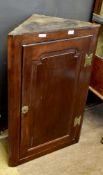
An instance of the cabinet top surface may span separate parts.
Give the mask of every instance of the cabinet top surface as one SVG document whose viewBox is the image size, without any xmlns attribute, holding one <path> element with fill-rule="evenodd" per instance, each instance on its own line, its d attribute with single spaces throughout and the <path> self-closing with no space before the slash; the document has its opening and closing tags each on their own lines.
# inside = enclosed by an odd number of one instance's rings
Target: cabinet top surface
<svg viewBox="0 0 103 175">
<path fill-rule="evenodd" d="M 28 34 L 44 32 L 56 31 L 66 29 L 68 30 L 69 29 L 83 28 L 97 26 L 97 24 L 93 24 L 88 22 L 81 21 L 69 19 L 60 18 L 51 16 L 47 16 L 38 14 L 33 14 L 32 16 L 25 21 L 11 32 L 10 31 L 9 35 L 17 35 Z"/>
</svg>

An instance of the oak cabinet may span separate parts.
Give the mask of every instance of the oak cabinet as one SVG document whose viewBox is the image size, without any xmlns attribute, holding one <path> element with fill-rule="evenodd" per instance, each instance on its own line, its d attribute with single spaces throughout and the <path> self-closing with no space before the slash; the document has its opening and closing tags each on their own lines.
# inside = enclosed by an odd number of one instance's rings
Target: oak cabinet
<svg viewBox="0 0 103 175">
<path fill-rule="evenodd" d="M 99 26 L 84 22 L 72 20 L 68 20 L 60 18 L 34 14 L 34 15 L 17 28 L 12 31 L 8 36 L 8 101 L 9 123 L 9 165 L 14 166 L 37 157 L 72 144 L 78 142 L 83 119 L 83 113 L 87 95 L 93 59 L 93 55 L 95 51 Z"/>
</svg>

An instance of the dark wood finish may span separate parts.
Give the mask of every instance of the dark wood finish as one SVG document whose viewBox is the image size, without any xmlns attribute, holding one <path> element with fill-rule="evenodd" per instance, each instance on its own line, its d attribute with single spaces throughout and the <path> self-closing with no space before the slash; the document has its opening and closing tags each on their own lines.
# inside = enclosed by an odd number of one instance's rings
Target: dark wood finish
<svg viewBox="0 0 103 175">
<path fill-rule="evenodd" d="M 97 55 L 94 56 L 94 61 L 93 66 L 91 78 L 90 85 L 89 89 L 96 95 L 101 99 L 103 100 L 103 79 L 102 81 L 103 77 L 102 79 L 103 75 L 103 59 L 101 58 Z M 103 1 L 101 0 L 96 0 L 95 3 L 94 9 L 94 13 L 99 15 L 100 13 L 101 8 Z"/>
<path fill-rule="evenodd" d="M 48 35 L 44 38 L 38 37 L 39 33 L 32 31 L 28 33 L 23 32 L 19 33 L 18 32 L 10 33 L 8 37 L 8 98 L 9 126 L 9 165 L 14 166 L 58 149 L 72 144 L 77 142 L 79 138 L 83 119 L 83 112 L 86 100 L 91 71 L 91 65 L 84 66 L 85 64 L 85 58 L 86 54 L 95 53 L 97 38 L 99 26 L 86 23 L 82 25 L 81 21 L 81 27 L 77 27 L 79 22 L 75 21 L 75 25 L 73 29 L 75 34 L 69 35 L 68 32 L 70 25 L 70 21 L 67 29 L 67 25 L 62 30 L 44 31 Z M 28 113 L 24 114 L 21 113 L 21 108 L 25 105 L 30 107 Z M 81 116 L 80 126 L 78 123 L 75 127 L 74 125 L 75 117 L 79 118 Z"/>
<path fill-rule="evenodd" d="M 103 59 L 98 56 L 97 57 L 96 55 L 94 60 L 92 73 L 90 85 L 90 89 L 98 96 L 103 100 Z"/>
<path fill-rule="evenodd" d="M 101 6 L 103 1 L 101 0 L 95 0 L 94 11 L 93 9 L 94 13 L 99 14 L 100 14 Z"/>
<path fill-rule="evenodd" d="M 59 142 L 70 142 L 72 135 L 72 128 L 73 126 L 72 121 L 74 109 L 75 101 L 73 100 L 71 103 L 71 99 L 77 99 L 77 90 L 80 72 L 82 68 L 81 67 L 84 62 L 83 51 L 88 53 L 88 46 L 86 49 L 85 45 L 89 46 L 92 37 L 84 37 L 82 38 L 59 41 L 55 41 L 39 44 L 32 46 L 26 45 L 23 50 L 24 55 L 23 62 L 23 70 L 22 79 L 23 83 L 22 90 L 22 106 L 29 105 L 29 111 L 26 116 L 24 113 L 21 120 L 21 153 L 20 151 L 21 156 L 26 156 L 28 151 L 34 148 L 35 153 L 37 149 L 40 153 L 40 148 L 44 147 L 45 145 L 60 144 Z M 30 82 L 28 85 L 28 81 Z"/>
</svg>

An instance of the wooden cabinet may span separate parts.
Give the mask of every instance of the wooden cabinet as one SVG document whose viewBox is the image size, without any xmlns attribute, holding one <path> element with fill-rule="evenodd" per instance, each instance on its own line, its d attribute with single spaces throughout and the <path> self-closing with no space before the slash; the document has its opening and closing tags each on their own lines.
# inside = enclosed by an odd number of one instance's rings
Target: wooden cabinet
<svg viewBox="0 0 103 175">
<path fill-rule="evenodd" d="M 98 41 L 96 54 L 95 57 L 93 64 L 92 74 L 91 76 L 90 87 L 89 87 L 91 91 L 101 99 L 103 100 L 103 1 L 101 0 L 96 0 L 95 3 L 93 17 L 93 22 L 95 22 L 101 24 L 101 28 L 100 30 L 99 37 Z"/>
<path fill-rule="evenodd" d="M 83 113 L 87 95 L 93 58 L 93 55 L 95 51 L 99 26 L 91 24 L 90 23 L 71 20 L 34 14 L 34 15 L 21 25 L 10 33 L 8 37 L 8 101 L 9 123 L 9 163 L 12 167 L 16 165 L 45 154 L 72 144 L 78 142 L 83 118 Z"/>
</svg>

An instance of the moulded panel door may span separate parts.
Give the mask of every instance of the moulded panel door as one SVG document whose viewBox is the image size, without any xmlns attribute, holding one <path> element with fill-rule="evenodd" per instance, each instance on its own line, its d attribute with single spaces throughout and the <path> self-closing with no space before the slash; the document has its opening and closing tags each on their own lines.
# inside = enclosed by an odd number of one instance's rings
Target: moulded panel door
<svg viewBox="0 0 103 175">
<path fill-rule="evenodd" d="M 60 40 L 48 42 L 39 43 L 28 45 L 23 46 L 23 56 L 22 79 L 22 95 L 21 99 L 22 103 L 21 116 L 21 130 L 20 153 L 20 158 L 24 157 L 29 156 L 33 154 L 39 155 L 39 154 L 53 149 L 54 148 L 58 148 L 62 145 L 68 145 L 72 143 L 73 139 L 72 133 L 74 125 L 74 118 L 73 114 L 75 109 L 78 85 L 80 75 L 83 67 L 85 54 L 89 51 L 90 41 L 91 43 L 91 36 L 71 39 Z"/>
</svg>

